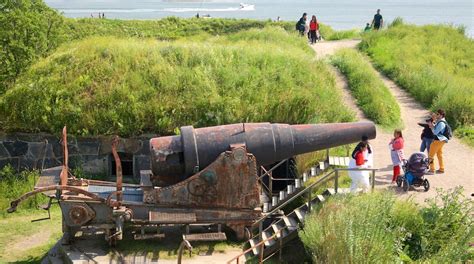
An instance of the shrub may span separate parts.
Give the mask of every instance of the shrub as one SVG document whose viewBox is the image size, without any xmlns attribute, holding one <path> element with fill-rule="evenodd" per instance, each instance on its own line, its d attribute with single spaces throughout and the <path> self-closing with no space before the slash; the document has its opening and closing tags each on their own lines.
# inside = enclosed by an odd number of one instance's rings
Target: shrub
<svg viewBox="0 0 474 264">
<path fill-rule="evenodd" d="M 23 194 L 33 190 L 34 186 L 39 175 L 38 171 L 22 171 L 21 173 L 17 173 L 11 165 L 7 165 L 0 170 L 0 215 L 4 215 L 6 213 L 6 209 L 10 207 L 10 202 L 15 199 L 19 198 Z M 39 204 L 41 202 L 45 201 L 45 197 L 35 196 L 30 198 L 23 202 L 20 206 L 22 208 L 36 208 Z"/>
<path fill-rule="evenodd" d="M 17 0 L 15 1 L 3 1 L 0 5 L 0 44 L 0 94 L 6 90 L 20 73 L 34 61 L 38 58 L 47 54 L 58 46 L 64 39 L 64 18 L 54 10 L 46 6 L 42 1 L 34 0 Z"/>
<path fill-rule="evenodd" d="M 416 261 L 422 263 L 451 263 L 464 262 L 472 258 L 472 254 L 469 250 L 469 243 L 474 237 L 473 222 L 471 218 L 473 212 L 473 201 L 463 198 L 461 187 L 447 192 L 439 192 L 436 199 L 427 201 L 427 207 L 421 208 L 410 199 L 404 200 L 396 199 L 393 194 L 386 192 L 377 192 L 358 196 L 348 195 L 335 197 L 325 203 L 319 211 L 315 212 L 306 220 L 304 230 L 300 231 L 300 236 L 303 242 L 317 263 L 395 263 Z"/>
<path fill-rule="evenodd" d="M 471 131 L 474 123 L 474 41 L 465 36 L 462 28 L 456 28 L 451 26 L 435 25 L 417 26 L 404 24 L 397 19 L 388 30 L 365 34 L 360 47 L 371 57 L 377 67 L 399 84 L 424 105 L 434 110 L 444 108 L 447 113 L 447 120 L 454 129 L 464 127 L 463 131 Z M 472 138 L 472 134 L 466 134 L 467 138 Z"/>
<path fill-rule="evenodd" d="M 375 123 L 380 124 L 386 127 L 395 127 L 401 124 L 400 113 L 400 109 L 398 104 L 393 96 L 381 80 L 369 62 L 361 54 L 354 50 L 348 49 L 342 49 L 335 54 L 331 59 L 331 63 L 339 69 L 348 79 L 349 88 L 356 99 L 359 106 L 368 118 L 372 119 Z"/>
<path fill-rule="evenodd" d="M 176 127 L 190 124 L 198 127 L 240 122 L 257 122 L 264 121 L 290 123 L 314 123 L 352 120 L 352 115 L 345 107 L 333 107 L 340 104 L 340 95 L 334 92 L 334 81 L 324 63 L 315 60 L 312 51 L 306 50 L 305 41 L 281 30 L 266 28 L 258 32 L 264 36 L 272 35 L 276 40 L 265 43 L 251 40 L 255 37 L 255 30 L 227 37 L 217 37 L 207 42 L 188 43 L 183 41 L 171 42 L 158 42 L 154 40 L 121 39 L 110 37 L 97 37 L 65 45 L 49 57 L 36 63 L 0 100 L 0 116 L 4 117 L 5 130 L 58 132 L 66 123 L 71 133 L 83 135 L 116 134 L 127 136 L 148 132 L 171 135 Z M 288 41 L 294 45 L 282 44 Z"/>
</svg>

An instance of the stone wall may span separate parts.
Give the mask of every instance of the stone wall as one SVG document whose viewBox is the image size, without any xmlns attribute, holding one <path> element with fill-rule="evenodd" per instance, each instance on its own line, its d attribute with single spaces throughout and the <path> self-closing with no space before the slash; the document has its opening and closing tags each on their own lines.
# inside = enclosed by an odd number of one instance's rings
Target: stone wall
<svg viewBox="0 0 474 264">
<path fill-rule="evenodd" d="M 13 134 L 0 134 L 0 169 L 10 163 L 17 170 L 49 168 L 55 166 L 61 165 L 63 161 L 63 157 L 61 141 L 60 137 L 47 134 L 32 134 L 17 133 Z M 109 136 L 95 137 L 76 137 L 68 135 L 69 165 L 72 168 L 80 167 L 86 173 L 107 176 L 111 176 L 112 172 L 113 158 L 111 154 L 111 143 L 113 137 Z M 133 166 L 133 177 L 139 180 L 139 171 L 150 169 L 149 139 L 157 135 L 150 135 L 133 138 L 121 138 L 118 148 L 119 155 L 124 157 L 122 166 Z"/>
</svg>

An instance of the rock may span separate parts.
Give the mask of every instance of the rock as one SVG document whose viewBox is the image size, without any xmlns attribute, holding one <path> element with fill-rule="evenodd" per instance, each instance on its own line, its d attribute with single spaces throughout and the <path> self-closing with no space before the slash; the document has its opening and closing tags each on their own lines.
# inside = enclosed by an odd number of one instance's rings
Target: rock
<svg viewBox="0 0 474 264">
<path fill-rule="evenodd" d="M 140 171 L 143 170 L 150 170 L 151 165 L 150 164 L 150 156 L 144 155 L 135 155 L 134 158 L 133 165 L 133 169 L 134 179 L 136 180 L 140 180 Z"/>
<path fill-rule="evenodd" d="M 31 159 L 42 159 L 45 154 L 46 150 L 47 152 L 48 147 L 45 142 L 30 142 L 28 145 L 28 151 L 26 156 Z"/>
<path fill-rule="evenodd" d="M 28 150 L 28 144 L 27 142 L 16 140 L 18 141 L 7 141 L 3 142 L 4 147 L 7 149 L 11 157 L 15 157 L 22 156 L 26 155 L 26 154 Z"/>
<path fill-rule="evenodd" d="M 98 155 L 99 153 L 100 142 L 98 140 L 90 139 L 79 139 L 77 142 L 78 152 L 82 155 Z"/>
<path fill-rule="evenodd" d="M 10 155 L 7 150 L 3 145 L 1 141 L 0 143 L 0 158 L 6 158 L 10 157 Z"/>
<path fill-rule="evenodd" d="M 17 158 L 8 158 L 4 159 L 0 159 L 0 170 L 9 164 L 16 170 L 18 170 L 19 166 L 19 159 Z"/>
</svg>

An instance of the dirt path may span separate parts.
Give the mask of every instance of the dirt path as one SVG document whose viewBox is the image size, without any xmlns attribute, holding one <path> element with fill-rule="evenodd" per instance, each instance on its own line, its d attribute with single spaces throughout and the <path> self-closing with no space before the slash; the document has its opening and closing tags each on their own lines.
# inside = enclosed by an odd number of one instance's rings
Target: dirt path
<svg viewBox="0 0 474 264">
<path fill-rule="evenodd" d="M 403 198 L 413 194 L 416 201 L 422 202 L 427 198 L 434 197 L 436 188 L 450 189 L 460 185 L 464 187 L 464 194 L 469 197 L 474 191 L 474 151 L 455 138 L 445 145 L 444 150 L 445 174 L 427 176 L 431 184 L 432 189 L 427 193 L 421 190 L 405 193 L 399 192 L 397 188 L 390 184 L 392 175 L 392 169 L 388 143 L 392 137 L 392 131 L 385 131 L 377 126 L 377 138 L 371 142 L 375 155 L 374 166 L 380 169 L 376 176 L 377 187 L 393 189 Z M 405 141 L 405 156 L 409 156 L 412 153 L 419 151 L 421 128 L 417 124 L 428 117 L 429 111 L 424 108 L 403 90 L 392 81 L 379 73 L 380 77 L 399 103 L 401 110 L 401 115 L 404 126 L 403 132 Z M 343 40 L 341 41 L 331 41 L 318 43 L 312 46 L 316 53 L 318 59 L 323 59 L 332 54 L 339 49 L 344 48 L 355 48 L 359 41 L 357 40 Z M 355 100 L 349 92 L 346 79 L 338 70 L 333 68 L 335 74 L 337 86 L 341 89 L 344 95 L 343 99 L 348 106 L 355 111 L 359 120 L 365 120 L 364 116 L 356 106 Z"/>
</svg>

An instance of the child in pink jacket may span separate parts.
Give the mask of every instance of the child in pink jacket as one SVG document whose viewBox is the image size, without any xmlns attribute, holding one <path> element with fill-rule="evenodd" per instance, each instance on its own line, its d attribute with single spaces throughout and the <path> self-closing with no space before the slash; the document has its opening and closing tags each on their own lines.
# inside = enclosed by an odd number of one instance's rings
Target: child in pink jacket
<svg viewBox="0 0 474 264">
<path fill-rule="evenodd" d="M 397 179 L 400 174 L 401 169 L 400 166 L 402 165 L 403 159 L 403 155 L 404 141 L 401 130 L 395 130 L 394 133 L 394 137 L 389 144 L 389 145 L 391 152 L 391 157 L 393 165 L 393 174 L 392 183 L 396 182 Z"/>
</svg>

